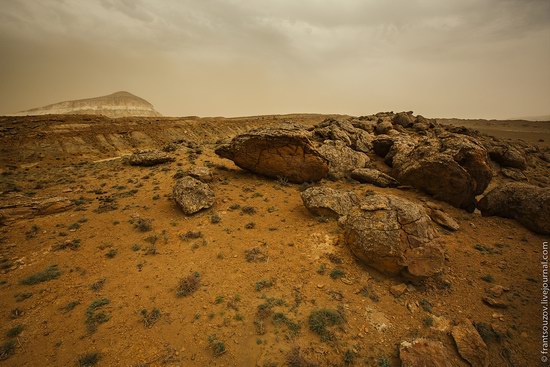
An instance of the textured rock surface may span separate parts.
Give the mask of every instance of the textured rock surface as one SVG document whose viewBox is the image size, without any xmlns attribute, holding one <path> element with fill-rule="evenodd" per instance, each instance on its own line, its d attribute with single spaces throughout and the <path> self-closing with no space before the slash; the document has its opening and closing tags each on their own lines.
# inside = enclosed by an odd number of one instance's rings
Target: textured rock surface
<svg viewBox="0 0 550 367">
<path fill-rule="evenodd" d="M 365 154 L 352 149 L 340 141 L 327 141 L 318 148 L 319 153 L 329 162 L 329 173 L 331 177 L 339 179 L 341 178 L 348 177 L 353 169 L 364 167 L 371 159 Z"/>
<path fill-rule="evenodd" d="M 449 360 L 448 353 L 441 342 L 420 338 L 410 342 L 401 342 L 399 350 L 399 356 L 403 367 L 453 367 L 453 364 Z"/>
<path fill-rule="evenodd" d="M 194 167 L 189 170 L 188 175 L 201 181 L 207 183 L 212 181 L 213 180 L 213 176 L 212 172 L 209 168 L 205 167 Z"/>
<path fill-rule="evenodd" d="M 527 166 L 526 158 L 520 151 L 511 146 L 502 144 L 496 144 L 489 147 L 488 151 L 490 158 L 504 167 L 510 167 L 524 170 Z"/>
<path fill-rule="evenodd" d="M 453 218 L 441 210 L 437 209 L 432 209 L 429 214 L 432 220 L 436 223 L 447 229 L 454 231 L 458 230 L 461 226 Z"/>
<path fill-rule="evenodd" d="M 462 320 L 457 326 L 453 327 L 451 334 L 457 346 L 459 353 L 465 360 L 469 362 L 472 367 L 487 367 L 489 364 L 489 355 L 487 346 L 470 320 Z"/>
<path fill-rule="evenodd" d="M 478 206 L 483 216 L 497 216 L 515 219 L 526 227 L 537 233 L 546 234 L 550 234 L 550 188 L 542 188 L 523 183 L 510 183 L 498 187 L 489 192 L 478 202 Z"/>
<path fill-rule="evenodd" d="M 361 169 L 356 169 L 351 172 L 351 178 L 352 178 L 362 183 L 369 183 L 381 187 L 395 187 L 400 184 L 392 177 L 378 170 L 374 169 L 364 168 L 359 168 Z"/>
<path fill-rule="evenodd" d="M 177 181 L 173 189 L 173 198 L 186 215 L 191 215 L 203 209 L 209 208 L 215 203 L 215 195 L 208 185 L 196 179 L 189 176 L 187 176 Z"/>
<path fill-rule="evenodd" d="M 229 144 L 218 147 L 216 152 L 219 156 L 230 159 L 238 166 L 256 173 L 275 178 L 284 177 L 292 182 L 299 183 L 307 181 L 317 181 L 323 178 L 328 174 L 329 166 L 327 160 L 315 149 L 310 140 L 308 133 L 300 128 L 276 128 L 258 129 L 236 136 Z"/>
<path fill-rule="evenodd" d="M 145 152 L 135 153 L 128 157 L 128 164 L 135 166 L 151 166 L 168 162 L 172 162 L 176 159 L 170 156 L 165 153 L 157 151 L 149 151 Z"/>
<path fill-rule="evenodd" d="M 144 116 L 149 117 L 157 117 L 162 115 L 154 109 L 152 104 L 141 98 L 126 92 L 117 92 L 110 95 L 100 97 L 60 102 L 50 105 L 21 112 L 17 115 L 33 115 L 56 114 L 76 114 L 103 115 L 109 117 Z"/>
<path fill-rule="evenodd" d="M 431 276 L 443 270 L 444 260 L 444 253 L 440 243 L 434 240 L 435 234 L 431 219 L 420 205 L 393 195 L 372 195 L 362 200 L 360 207 L 353 210 L 341 220 L 341 224 L 344 230 L 344 241 L 356 257 L 368 265 L 384 273 L 395 275 L 405 272 L 408 276 L 419 277 Z"/>
<path fill-rule="evenodd" d="M 312 213 L 318 216 L 338 218 L 350 212 L 353 207 L 358 205 L 360 199 L 351 191 L 340 191 L 325 187 L 312 187 L 305 190 L 300 194 L 305 207 Z"/>
<path fill-rule="evenodd" d="M 393 168 L 393 176 L 402 184 L 411 185 L 455 206 L 471 211 L 475 209 L 475 196 L 483 193 L 492 178 L 492 174 L 486 151 L 475 139 L 462 135 L 446 134 L 437 138 L 429 137 L 423 138 L 416 144 L 405 141 L 394 142 L 386 158 L 391 157 L 391 164 Z"/>
</svg>

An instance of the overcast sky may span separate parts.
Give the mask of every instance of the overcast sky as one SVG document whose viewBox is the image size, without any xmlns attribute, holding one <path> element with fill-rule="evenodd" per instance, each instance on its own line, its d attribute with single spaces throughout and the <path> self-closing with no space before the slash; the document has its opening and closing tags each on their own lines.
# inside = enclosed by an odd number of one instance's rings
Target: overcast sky
<svg viewBox="0 0 550 367">
<path fill-rule="evenodd" d="M 411 110 L 429 117 L 504 118 L 550 114 L 550 0 L 540 0 L 189 0 L 0 0 L 0 114 L 7 114 L 60 101 L 98 96 L 125 90 L 147 99 L 164 115 L 236 116 L 279 113 L 312 112 L 360 115 L 392 110 Z"/>
</svg>

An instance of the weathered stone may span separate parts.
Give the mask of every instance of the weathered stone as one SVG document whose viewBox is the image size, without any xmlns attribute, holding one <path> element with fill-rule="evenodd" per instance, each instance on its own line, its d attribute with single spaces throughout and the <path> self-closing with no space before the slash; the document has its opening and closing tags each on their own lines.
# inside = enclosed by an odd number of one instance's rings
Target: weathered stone
<svg viewBox="0 0 550 367">
<path fill-rule="evenodd" d="M 449 359 L 448 353 L 441 342 L 422 338 L 418 338 L 411 342 L 401 342 L 399 350 L 399 356 L 403 367 L 453 367 Z"/>
<path fill-rule="evenodd" d="M 352 178 L 362 183 L 369 183 L 381 187 L 397 187 L 399 184 L 394 178 L 378 170 L 374 169 L 364 168 L 359 168 L 361 169 L 356 169 L 351 172 L 351 178 Z"/>
<path fill-rule="evenodd" d="M 391 137 L 387 135 L 380 135 L 373 139 L 372 143 L 374 152 L 379 156 L 383 158 L 387 155 L 390 150 L 390 149 L 394 142 L 394 138 Z"/>
<path fill-rule="evenodd" d="M 491 159 L 499 164 L 504 167 L 509 167 L 521 169 L 523 170 L 527 167 L 527 163 L 524 155 L 520 151 L 509 145 L 500 144 L 496 144 L 489 147 L 488 152 Z"/>
<path fill-rule="evenodd" d="M 412 126 L 415 121 L 415 119 L 412 115 L 405 112 L 401 112 L 394 115 L 394 116 L 392 120 L 393 124 L 399 125 L 406 128 Z"/>
<path fill-rule="evenodd" d="M 145 152 L 141 152 L 132 154 L 128 159 L 128 164 L 135 166 L 151 166 L 160 164 L 168 162 L 172 162 L 175 161 L 175 158 L 170 156 L 163 152 L 153 151 L 147 151 Z"/>
<path fill-rule="evenodd" d="M 488 193 L 478 202 L 478 206 L 483 216 L 497 216 L 515 219 L 526 227 L 537 233 L 546 234 L 550 234 L 550 188 L 544 188 L 522 183 L 510 183 L 497 187 Z"/>
<path fill-rule="evenodd" d="M 366 264 L 384 273 L 395 275 L 404 274 L 414 277 L 427 277 L 442 271 L 444 263 L 444 253 L 440 243 L 434 240 L 436 234 L 431 221 L 423 207 L 407 200 L 393 195 L 372 195 L 362 200 L 360 208 L 355 208 L 345 217 L 340 221 L 344 231 L 344 241 L 355 256 Z"/>
<path fill-rule="evenodd" d="M 501 171 L 502 175 L 513 180 L 518 181 L 525 181 L 528 179 L 525 175 L 521 170 L 512 168 L 502 168 Z"/>
<path fill-rule="evenodd" d="M 191 215 L 203 209 L 209 208 L 215 203 L 215 195 L 208 185 L 196 179 L 189 176 L 179 179 L 176 183 L 173 189 L 173 198 L 186 215 Z"/>
<path fill-rule="evenodd" d="M 305 207 L 314 215 L 326 217 L 338 218 L 350 212 L 353 207 L 358 205 L 359 200 L 355 193 L 351 191 L 340 191 L 325 187 L 311 187 L 301 192 L 301 197 Z"/>
<path fill-rule="evenodd" d="M 489 306 L 495 308 L 503 308 L 503 309 L 508 307 L 508 303 L 504 302 L 506 301 L 499 300 L 489 296 L 483 296 L 482 299 L 484 303 L 485 303 Z"/>
<path fill-rule="evenodd" d="M 356 151 L 350 148 L 344 143 L 340 141 L 326 141 L 317 149 L 321 156 L 329 162 L 329 175 L 334 178 L 340 179 L 341 178 L 348 177 L 353 169 L 364 167 L 370 160 L 366 154 Z"/>
<path fill-rule="evenodd" d="M 377 135 L 383 134 L 387 134 L 389 131 L 393 129 L 393 126 L 391 122 L 386 120 L 383 121 L 378 123 L 376 126 L 374 130 Z"/>
<path fill-rule="evenodd" d="M 484 148 L 473 138 L 461 135 L 447 134 L 438 138 L 428 137 L 423 138 L 417 143 L 412 143 L 406 140 L 395 141 L 384 161 L 393 167 L 393 176 L 402 184 L 407 184 L 431 194 L 436 198 L 447 202 L 457 207 L 472 211 L 475 207 L 475 196 L 483 193 L 492 178 L 492 172 L 488 162 L 488 157 Z"/>
<path fill-rule="evenodd" d="M 438 224 L 445 228 L 453 231 L 457 231 L 460 227 L 460 225 L 450 216 L 442 211 L 438 209 L 432 209 L 430 213 L 430 216 L 433 221 Z"/>
<path fill-rule="evenodd" d="M 212 181 L 213 179 L 213 175 L 210 169 L 206 167 L 197 167 L 195 166 L 188 171 L 188 175 L 201 181 L 207 183 Z"/>
<path fill-rule="evenodd" d="M 300 183 L 307 181 L 317 181 L 325 177 L 328 173 L 328 163 L 313 146 L 310 140 L 310 133 L 300 128 L 285 127 L 268 128 L 253 130 L 235 137 L 229 144 L 218 147 L 215 151 L 219 156 L 233 160 L 240 167 L 273 178 L 284 177 L 291 182 Z"/>
<path fill-rule="evenodd" d="M 470 320 L 464 320 L 454 327 L 453 328 L 451 334 L 457 346 L 459 353 L 465 360 L 469 362 L 472 367 L 487 367 L 489 364 L 489 355 L 487 346 Z"/>
<path fill-rule="evenodd" d="M 399 297 L 404 294 L 407 290 L 407 285 L 403 283 L 396 285 L 390 287 L 390 292 L 393 296 L 398 297 Z"/>
</svg>

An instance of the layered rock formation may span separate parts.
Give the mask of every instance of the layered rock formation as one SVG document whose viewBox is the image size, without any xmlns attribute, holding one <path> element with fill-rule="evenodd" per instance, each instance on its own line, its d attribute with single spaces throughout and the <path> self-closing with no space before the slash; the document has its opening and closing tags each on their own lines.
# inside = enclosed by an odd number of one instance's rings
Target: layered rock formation
<svg viewBox="0 0 550 367">
<path fill-rule="evenodd" d="M 35 115 L 58 114 L 100 115 L 102 115 L 113 118 L 133 116 L 152 117 L 158 117 L 162 115 L 156 111 L 151 103 L 143 99 L 125 91 L 121 91 L 108 95 L 99 97 L 61 102 L 20 112 L 16 115 Z"/>
</svg>

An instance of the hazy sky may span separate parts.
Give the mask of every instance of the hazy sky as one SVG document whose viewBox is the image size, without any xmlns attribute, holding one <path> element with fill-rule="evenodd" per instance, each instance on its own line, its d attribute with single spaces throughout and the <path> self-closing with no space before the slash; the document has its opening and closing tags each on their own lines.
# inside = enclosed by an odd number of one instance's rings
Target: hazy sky
<svg viewBox="0 0 550 367">
<path fill-rule="evenodd" d="M 278 113 L 311 112 L 361 115 L 390 110 L 411 110 L 429 117 L 461 117 L 502 118 L 550 114 L 550 0 L 540 0 L 190 0 L 0 0 L 0 115 L 65 100 L 99 96 L 124 89 L 146 99 L 165 115 L 235 116 Z"/>
</svg>

